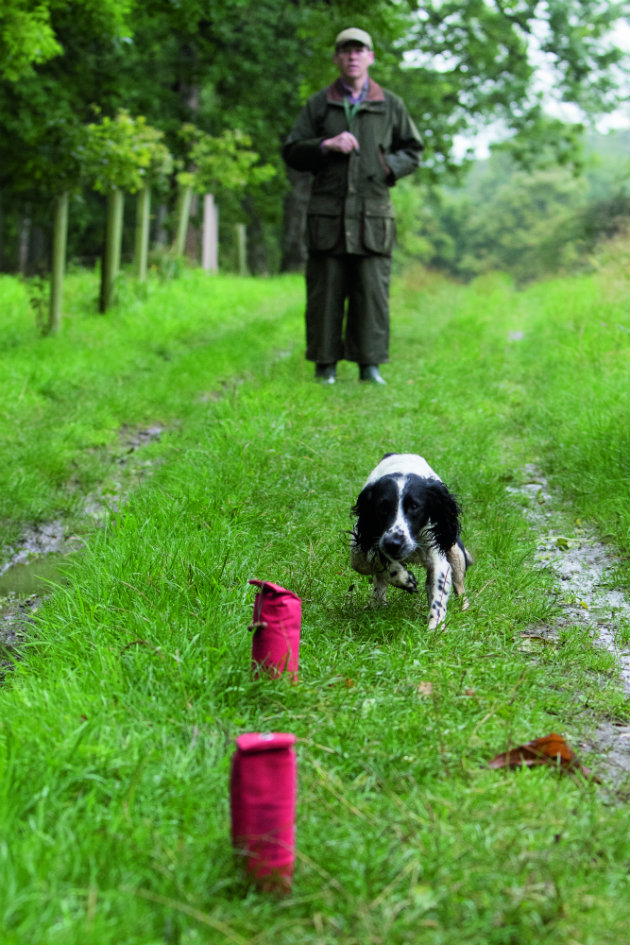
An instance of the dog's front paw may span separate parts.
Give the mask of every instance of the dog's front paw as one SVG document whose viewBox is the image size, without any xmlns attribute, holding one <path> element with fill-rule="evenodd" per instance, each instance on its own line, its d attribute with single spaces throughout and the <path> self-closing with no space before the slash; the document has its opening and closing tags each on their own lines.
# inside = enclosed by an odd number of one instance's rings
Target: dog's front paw
<svg viewBox="0 0 630 945">
<path fill-rule="evenodd" d="M 389 581 L 392 585 L 409 593 L 418 593 L 418 586 L 416 577 L 408 570 L 398 565 L 391 567 L 388 570 Z"/>
<path fill-rule="evenodd" d="M 398 586 L 409 593 L 415 594 L 418 593 L 418 585 L 417 580 L 414 574 L 410 571 L 406 571 L 406 580 L 404 584 Z"/>
</svg>

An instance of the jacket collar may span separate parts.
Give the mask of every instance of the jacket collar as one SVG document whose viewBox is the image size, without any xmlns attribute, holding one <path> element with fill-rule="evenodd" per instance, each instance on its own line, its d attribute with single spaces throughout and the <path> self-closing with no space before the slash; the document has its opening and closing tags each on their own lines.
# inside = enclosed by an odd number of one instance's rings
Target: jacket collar
<svg viewBox="0 0 630 945">
<path fill-rule="evenodd" d="M 337 102 L 342 103 L 345 97 L 345 92 L 343 84 L 339 77 L 327 89 L 326 97 L 328 102 Z M 369 78 L 369 86 L 367 94 L 362 102 L 381 102 L 385 100 L 384 91 L 380 85 Z"/>
</svg>

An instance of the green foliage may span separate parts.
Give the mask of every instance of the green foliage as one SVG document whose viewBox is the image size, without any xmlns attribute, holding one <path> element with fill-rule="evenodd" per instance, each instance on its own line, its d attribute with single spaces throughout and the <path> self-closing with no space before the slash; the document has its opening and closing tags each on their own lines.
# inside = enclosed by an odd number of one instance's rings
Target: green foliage
<svg viewBox="0 0 630 945">
<path fill-rule="evenodd" d="M 34 65 L 42 63 L 62 53 L 62 47 L 56 38 L 50 19 L 50 11 L 45 3 L 40 3 L 34 8 L 23 0 L 5 0 L 0 15 L 0 72 L 6 80 L 13 82 L 32 72 Z"/>
<path fill-rule="evenodd" d="M 546 272 L 557 272 L 572 262 L 576 235 L 575 210 L 583 202 L 584 184 L 558 170 L 538 170 L 529 176 L 517 170 L 505 183 L 498 185 L 491 178 L 486 178 L 487 195 L 482 187 L 477 199 L 466 207 L 462 241 L 465 252 L 458 262 L 458 268 L 467 277 L 498 270 L 511 273 L 521 282 Z"/>
<path fill-rule="evenodd" d="M 99 124 L 93 123 L 86 126 L 82 154 L 85 173 L 95 190 L 105 194 L 117 189 L 133 193 L 144 187 L 167 177 L 173 166 L 171 154 L 163 142 L 164 133 L 148 125 L 144 116 L 133 118 L 126 109 L 120 109 L 114 119 L 104 116 Z"/>
<path fill-rule="evenodd" d="M 573 271 L 590 264 L 590 256 L 596 243 L 627 229 L 630 194 L 625 175 L 628 132 L 619 132 L 608 136 L 591 135 L 582 151 L 582 172 L 555 163 L 553 154 L 540 138 L 541 150 L 536 154 L 529 149 L 529 138 L 522 144 L 529 153 L 516 160 L 516 144 L 497 147 L 488 161 L 477 162 L 464 185 L 458 190 L 442 188 L 427 192 L 412 180 L 394 189 L 398 218 L 399 239 L 402 261 L 415 258 L 465 279 L 498 270 L 509 273 L 520 283 L 562 271 Z M 531 161 L 533 168 L 528 172 L 522 168 Z"/>
<path fill-rule="evenodd" d="M 33 77 L 36 67 L 66 52 L 66 39 L 60 26 L 60 14 L 67 11 L 75 20 L 75 24 L 88 22 L 96 34 L 120 38 L 129 28 L 129 21 L 134 5 L 134 0 L 42 0 L 3 0 L 0 16 L 0 76 L 12 83 Z"/>
<path fill-rule="evenodd" d="M 544 5 L 523 0 L 516 4 L 432 0 L 419 6 L 414 0 L 378 0 L 367 8 L 356 0 L 279 3 L 271 0 L 208 3 L 195 0 L 137 2 L 109 0 L 46 0 L 28 5 L 24 0 L 6 0 L 0 18 L 1 59 L 20 72 L 19 82 L 5 77 L 0 82 L 0 177 L 10 233 L 17 228 L 16 217 L 53 195 L 74 187 L 81 181 L 83 128 L 93 120 L 95 105 L 111 122 L 120 109 L 146 117 L 147 124 L 164 132 L 166 145 L 180 162 L 188 156 L 178 131 L 188 121 L 217 142 L 238 131 L 253 142 L 242 149 L 261 156 L 252 167 L 260 178 L 251 193 L 236 189 L 222 203 L 222 227 L 246 219 L 255 230 L 258 244 L 278 243 L 283 191 L 287 186 L 279 148 L 306 96 L 336 76 L 331 59 L 333 36 L 350 21 L 370 29 L 376 44 L 375 78 L 404 97 L 427 145 L 419 179 L 425 183 L 457 174 L 461 162 L 452 155 L 455 135 L 476 129 L 497 118 L 522 135 L 514 156 L 520 161 L 532 156 L 545 136 L 560 159 L 575 162 L 574 131 L 546 126 L 540 119 L 539 98 L 533 93 L 534 54 L 538 49 L 548 61 L 559 98 L 580 103 L 591 115 L 614 106 L 621 53 L 606 35 L 621 5 L 567 0 Z M 70 246 L 75 240 L 94 257 L 101 249 L 87 222 L 71 214 Z M 76 239 L 71 230 L 78 225 L 86 226 Z M 252 179 L 242 166 L 241 179 Z"/>
<path fill-rule="evenodd" d="M 182 127 L 182 136 L 189 145 L 188 162 L 193 169 L 182 171 L 178 174 L 178 181 L 182 187 L 191 187 L 197 194 L 214 193 L 224 191 L 253 190 L 276 176 L 276 168 L 271 164 L 259 164 L 259 154 L 251 150 L 252 138 L 237 129 L 224 131 L 220 136 L 213 137 L 188 124 Z"/>
<path fill-rule="evenodd" d="M 510 155 L 513 163 L 526 171 L 559 166 L 568 167 L 575 173 L 583 172 L 583 158 L 584 126 L 580 124 L 571 124 L 546 116 L 538 104 L 525 116 L 517 134 L 493 146 L 492 151 L 497 154 L 503 152 Z"/>
</svg>

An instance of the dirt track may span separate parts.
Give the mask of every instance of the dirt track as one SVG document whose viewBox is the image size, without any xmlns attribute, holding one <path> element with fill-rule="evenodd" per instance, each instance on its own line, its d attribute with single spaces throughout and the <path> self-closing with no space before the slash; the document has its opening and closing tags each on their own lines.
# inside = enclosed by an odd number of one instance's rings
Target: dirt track
<svg viewBox="0 0 630 945">
<path fill-rule="evenodd" d="M 619 665 L 619 686 L 630 697 L 630 647 L 618 643 L 620 627 L 630 622 L 630 605 L 624 594 L 611 586 L 607 576 L 618 564 L 592 529 L 571 523 L 560 498 L 554 496 L 548 482 L 540 470 L 528 465 L 523 472 L 523 482 L 520 487 L 507 489 L 511 494 L 524 500 L 524 514 L 537 534 L 536 567 L 550 569 L 554 579 L 556 598 L 563 611 L 552 623 L 530 628 L 531 640 L 538 638 L 556 640 L 564 627 L 580 625 L 586 628 L 593 643 L 613 653 Z M 630 773 L 630 725 L 620 724 L 612 720 L 599 720 L 593 733 L 578 747 L 593 755 L 588 761 L 608 781 L 620 785 Z"/>
</svg>

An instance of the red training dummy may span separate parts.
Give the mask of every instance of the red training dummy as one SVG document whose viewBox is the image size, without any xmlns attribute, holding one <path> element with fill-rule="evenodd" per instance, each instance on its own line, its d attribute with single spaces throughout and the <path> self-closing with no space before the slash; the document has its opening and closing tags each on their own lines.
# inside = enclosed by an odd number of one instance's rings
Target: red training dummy
<svg viewBox="0 0 630 945">
<path fill-rule="evenodd" d="M 263 891 L 288 892 L 291 887 L 295 857 L 295 824 L 297 781 L 297 766 L 294 735 L 283 733 L 268 734 L 246 733 L 237 738 L 237 749 L 232 760 L 230 792 L 231 804 L 232 841 L 236 852 L 244 857 L 246 872 Z"/>
<path fill-rule="evenodd" d="M 286 672 L 292 676 L 293 681 L 297 681 L 299 654 L 301 618 L 301 601 L 297 595 L 271 582 L 253 579 L 248 582 L 260 588 L 254 601 L 253 622 L 250 628 L 254 631 L 252 641 L 252 664 L 255 674 L 261 669 L 276 677 Z"/>
</svg>

